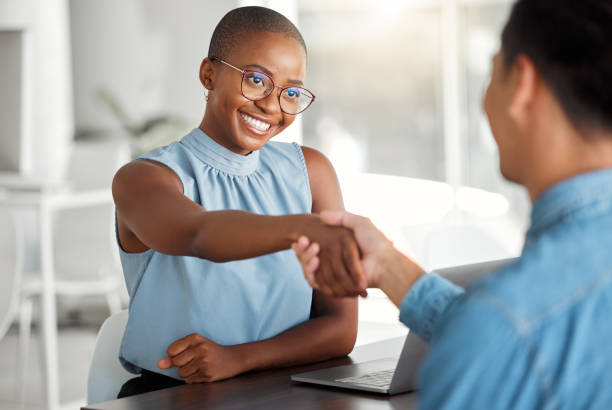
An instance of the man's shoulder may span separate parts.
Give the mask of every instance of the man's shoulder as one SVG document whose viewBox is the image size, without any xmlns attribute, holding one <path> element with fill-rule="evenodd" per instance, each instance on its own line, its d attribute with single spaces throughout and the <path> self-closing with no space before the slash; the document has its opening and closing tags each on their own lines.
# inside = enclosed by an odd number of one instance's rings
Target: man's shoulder
<svg viewBox="0 0 612 410">
<path fill-rule="evenodd" d="M 593 303 L 594 295 L 603 286 L 612 281 L 611 264 L 594 264 L 587 260 L 589 254 L 582 254 L 582 257 L 574 256 L 571 252 L 543 243 L 532 247 L 523 253 L 521 257 L 484 278 L 467 287 L 464 303 L 473 303 L 484 304 L 506 316 L 520 332 L 530 332 L 555 321 L 564 320 L 566 314 L 569 309 L 579 310 L 581 305 Z"/>
</svg>

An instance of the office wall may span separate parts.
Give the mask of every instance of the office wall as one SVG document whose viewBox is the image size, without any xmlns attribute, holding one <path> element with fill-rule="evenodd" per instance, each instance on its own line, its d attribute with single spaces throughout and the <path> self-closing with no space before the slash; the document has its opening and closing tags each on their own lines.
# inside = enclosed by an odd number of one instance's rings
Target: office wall
<svg viewBox="0 0 612 410">
<path fill-rule="evenodd" d="M 20 134 L 13 137 L 18 138 L 22 153 L 21 162 L 22 171 L 33 176 L 48 179 L 57 179 L 63 174 L 69 146 L 73 133 L 73 122 L 69 36 L 68 25 L 67 0 L 0 0 L 0 30 L 23 30 L 23 63 L 21 88 L 22 114 Z"/>
<path fill-rule="evenodd" d="M 133 120 L 137 121 L 161 113 L 179 115 L 197 127 L 202 116 L 204 105 L 204 94 L 198 78 L 200 62 L 207 54 L 210 37 L 217 22 L 225 13 L 236 5 L 236 1 L 215 1 L 183 0 L 170 2 L 163 0 L 71 0 L 70 5 L 74 77 L 75 124 L 78 131 L 117 129 L 119 125 L 116 119 L 96 97 L 97 90 L 103 89 L 114 97 Z"/>
<path fill-rule="evenodd" d="M 20 172 L 21 145 L 20 137 L 21 133 L 21 96 L 22 66 L 21 62 L 23 38 L 23 30 L 0 30 L 0 77 L 0 124 L 3 124 L 0 128 L 0 172 Z"/>
</svg>

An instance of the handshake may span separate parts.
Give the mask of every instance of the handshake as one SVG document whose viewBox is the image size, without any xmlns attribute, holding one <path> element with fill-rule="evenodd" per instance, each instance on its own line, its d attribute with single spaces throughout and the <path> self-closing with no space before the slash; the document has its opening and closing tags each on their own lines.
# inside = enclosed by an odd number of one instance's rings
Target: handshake
<svg viewBox="0 0 612 410">
<path fill-rule="evenodd" d="M 367 296 L 366 288 L 381 288 L 397 306 L 416 280 L 425 273 L 414 261 L 397 250 L 389 239 L 367 218 L 341 211 L 323 211 L 320 216 L 322 222 L 330 227 L 336 227 L 315 238 L 302 235 L 291 246 L 300 261 L 306 279 L 311 286 L 322 293 L 338 297 L 357 296 Z"/>
</svg>

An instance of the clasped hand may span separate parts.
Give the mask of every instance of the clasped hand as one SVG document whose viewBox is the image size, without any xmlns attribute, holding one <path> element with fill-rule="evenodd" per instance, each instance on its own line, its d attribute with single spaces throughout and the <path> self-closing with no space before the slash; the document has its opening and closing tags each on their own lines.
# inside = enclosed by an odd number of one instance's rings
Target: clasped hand
<svg viewBox="0 0 612 410">
<path fill-rule="evenodd" d="M 393 249 L 391 241 L 366 218 L 345 212 L 335 211 L 324 211 L 320 216 L 322 222 L 331 226 L 342 226 L 351 231 L 351 240 L 334 241 L 334 238 L 326 238 L 322 241 L 310 236 L 301 236 L 292 246 L 302 266 L 306 280 L 314 289 L 333 296 L 347 296 L 366 295 L 366 287 L 378 287 L 380 278 L 389 260 L 389 256 Z"/>
</svg>

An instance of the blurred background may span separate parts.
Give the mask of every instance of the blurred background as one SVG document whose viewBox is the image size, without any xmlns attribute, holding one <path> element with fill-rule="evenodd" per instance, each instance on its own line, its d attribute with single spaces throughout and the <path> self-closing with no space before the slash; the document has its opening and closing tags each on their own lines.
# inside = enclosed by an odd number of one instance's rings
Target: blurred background
<svg viewBox="0 0 612 410">
<path fill-rule="evenodd" d="M 279 139 L 315 147 L 329 156 L 339 176 L 347 209 L 371 217 L 399 247 L 429 269 L 517 256 L 528 221 L 529 201 L 521 188 L 505 182 L 499 173 L 497 151 L 481 106 L 500 35 L 511 6 L 512 0 L 266 0 L 259 1 L 153 0 L 0 0 L 0 276 L 0 354 L 0 408 L 74 408 L 85 402 L 88 370 L 100 325 L 110 314 L 127 308 L 128 303 L 115 244 L 110 183 L 117 168 L 140 153 L 178 139 L 199 124 L 205 108 L 204 92 L 198 78 L 199 63 L 207 54 L 210 37 L 217 22 L 232 7 L 260 4 L 276 9 L 296 23 L 306 40 L 309 58 L 306 86 L 317 95 L 316 101 Z M 407 333 L 397 322 L 397 309 L 376 291 L 361 301 L 358 345 Z"/>
</svg>

